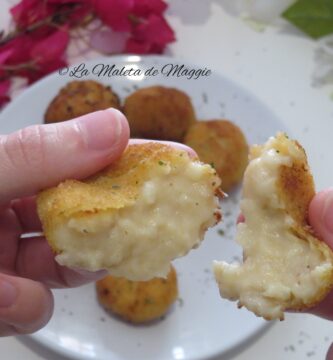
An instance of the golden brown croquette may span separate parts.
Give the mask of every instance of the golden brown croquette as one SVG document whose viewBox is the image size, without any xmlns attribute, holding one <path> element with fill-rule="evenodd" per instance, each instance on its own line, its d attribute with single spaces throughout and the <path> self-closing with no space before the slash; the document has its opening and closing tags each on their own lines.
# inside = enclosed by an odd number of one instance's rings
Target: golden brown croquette
<svg viewBox="0 0 333 360">
<path fill-rule="evenodd" d="M 108 276 L 96 283 L 96 288 L 98 299 L 102 306 L 127 321 L 135 323 L 145 323 L 162 317 L 176 300 L 178 295 L 177 276 L 175 269 L 172 265 L 166 278 L 155 278 L 148 281 L 140 282 L 131 281 L 124 278 Z"/>
<path fill-rule="evenodd" d="M 112 107 L 117 109 L 121 109 L 120 101 L 118 95 L 114 93 L 110 86 L 105 86 L 95 81 L 89 80 L 83 81 L 72 81 L 62 88 L 56 97 L 52 100 L 47 109 L 44 118 L 45 123 L 52 123 L 59 122 L 75 118 L 95 111 L 102 110 Z"/>
<path fill-rule="evenodd" d="M 239 183 L 242 179 L 244 171 L 248 162 L 248 145 L 244 135 L 240 128 L 228 120 L 211 120 L 198 122 L 190 128 L 185 137 L 185 143 L 196 151 L 201 161 L 211 164 L 216 170 L 222 181 L 222 186 L 223 191 L 228 192 L 234 186 Z"/>
<path fill-rule="evenodd" d="M 169 140 L 182 142 L 185 134 L 190 126 L 196 121 L 194 109 L 189 96 L 182 91 L 174 88 L 170 88 L 159 86 L 152 86 L 145 88 L 139 89 L 125 99 L 124 108 L 124 113 L 129 122 L 132 137 L 150 139 Z"/>
</svg>

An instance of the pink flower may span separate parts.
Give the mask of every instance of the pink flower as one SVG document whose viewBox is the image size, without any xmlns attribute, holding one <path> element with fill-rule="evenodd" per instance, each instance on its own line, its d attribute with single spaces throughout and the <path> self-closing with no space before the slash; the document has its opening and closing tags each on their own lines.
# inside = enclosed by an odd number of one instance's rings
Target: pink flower
<svg viewBox="0 0 333 360">
<path fill-rule="evenodd" d="M 21 35 L 10 41 L 1 47 L 1 52 L 3 54 L 9 51 L 11 52 L 6 54 L 6 60 L 2 63 L 5 64 L 14 65 L 22 63 L 29 61 L 30 57 L 29 53 L 33 43 L 33 41 L 31 37 L 27 35 Z"/>
<path fill-rule="evenodd" d="M 62 28 L 56 31 L 52 34 L 47 37 L 42 39 L 34 45 L 31 49 L 30 53 L 31 59 L 35 60 L 37 64 L 42 65 L 55 61 L 62 58 L 67 47 L 69 42 L 69 35 L 67 26 Z"/>
<path fill-rule="evenodd" d="M 135 0 L 134 9 L 133 7 L 133 12 L 136 16 L 143 17 L 147 17 L 151 14 L 161 15 L 166 9 L 168 6 L 164 1 L 160 0 Z"/>
<path fill-rule="evenodd" d="M 94 8 L 97 15 L 106 25 L 110 26 L 113 30 L 118 31 L 130 31 L 131 27 L 131 23 L 128 16 L 134 5 L 134 0 L 94 0 Z"/>
<path fill-rule="evenodd" d="M 126 52 L 132 54 L 146 54 L 150 52 L 151 45 L 149 43 L 136 40 L 132 38 L 131 38 L 127 41 L 126 46 Z"/>
<path fill-rule="evenodd" d="M 48 5 L 47 1 L 33 0 L 22 0 L 21 2 L 11 8 L 10 11 L 14 20 L 17 25 L 22 28 L 26 27 L 51 15 L 53 8 Z"/>
<path fill-rule="evenodd" d="M 6 79 L 7 80 L 0 81 L 0 107 L 2 106 L 10 100 L 9 95 L 8 97 L 8 92 L 11 84 L 10 80 Z"/>
<path fill-rule="evenodd" d="M 66 4 L 76 4 L 80 3 L 83 4 L 87 4 L 91 2 L 91 0 L 47 0 L 48 3 L 51 4 L 61 5 Z"/>
<path fill-rule="evenodd" d="M 132 37 L 128 42 L 126 48 L 127 51 L 133 53 L 159 53 L 163 52 L 164 48 L 169 43 L 175 41 L 175 37 L 174 33 L 172 29 L 167 22 L 162 16 L 151 14 L 148 18 L 141 23 L 134 27 Z"/>
<path fill-rule="evenodd" d="M 22 72 L 21 75 L 28 79 L 28 83 L 30 84 L 38 80 L 46 75 L 51 73 L 61 68 L 63 68 L 67 66 L 67 62 L 63 59 L 56 59 L 52 61 L 44 64 L 42 65 L 44 66 L 40 66 L 35 70 L 33 71 L 29 70 L 31 71 Z"/>
<path fill-rule="evenodd" d="M 0 52 L 0 66 L 6 63 L 6 61 L 10 58 L 13 53 L 14 49 L 10 48 L 6 48 L 8 49 L 1 49 Z"/>
</svg>

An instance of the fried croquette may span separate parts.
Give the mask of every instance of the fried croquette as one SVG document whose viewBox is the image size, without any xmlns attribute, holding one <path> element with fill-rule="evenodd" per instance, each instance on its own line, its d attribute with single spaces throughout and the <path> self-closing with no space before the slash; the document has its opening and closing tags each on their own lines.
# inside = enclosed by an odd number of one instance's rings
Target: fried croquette
<svg viewBox="0 0 333 360">
<path fill-rule="evenodd" d="M 171 266 L 167 278 L 155 278 L 148 281 L 138 282 L 131 281 L 123 278 L 108 276 L 96 283 L 96 287 L 98 299 L 102 306 L 116 314 L 125 320 L 135 323 L 145 323 L 162 317 L 176 300 L 178 295 L 177 276 L 175 269 Z"/>
<path fill-rule="evenodd" d="M 167 275 L 171 261 L 186 254 L 193 248 L 200 244 L 208 227 L 213 225 L 221 218 L 217 196 L 220 184 L 220 180 L 212 167 L 190 157 L 187 152 L 164 144 L 150 142 L 142 144 L 130 145 L 121 158 L 97 174 L 83 181 L 67 180 L 56 187 L 40 193 L 37 200 L 39 214 L 47 240 L 56 254 L 58 264 L 95 271 L 101 269 L 107 269 L 111 275 L 124 277 L 136 281 L 148 280 L 154 277 L 162 277 Z"/>
<path fill-rule="evenodd" d="M 159 86 L 153 86 L 140 89 L 127 97 L 124 104 L 124 113 L 129 122 L 132 137 L 136 137 L 150 139 L 169 140 L 182 142 L 184 136 L 188 129 L 196 120 L 195 113 L 190 98 L 184 92 L 174 88 L 170 88 Z"/>
<path fill-rule="evenodd" d="M 185 137 L 185 144 L 193 148 L 197 153 L 201 161 L 212 164 L 215 168 L 222 181 L 222 190 L 228 192 L 234 186 L 239 183 L 242 179 L 244 171 L 248 162 L 248 145 L 245 137 L 239 127 L 227 120 L 211 120 L 198 122 L 190 128 Z"/>
<path fill-rule="evenodd" d="M 321 301 L 330 290 L 333 283 L 333 253 L 326 244 L 316 237 L 307 222 L 309 204 L 315 193 L 313 180 L 304 150 L 298 142 L 289 139 L 286 135 L 279 133 L 276 137 L 272 137 L 263 146 L 254 146 L 251 151 L 250 162 L 245 172 L 241 209 L 246 222 L 238 224 L 236 239 L 243 248 L 243 264 L 228 264 L 224 262 L 214 262 L 214 272 L 222 297 L 232 300 L 238 300 L 239 307 L 244 306 L 255 314 L 268 320 L 284 318 L 285 309 L 301 310 L 311 307 Z"/>
<path fill-rule="evenodd" d="M 49 105 L 46 111 L 44 118 L 45 123 L 52 123 L 64 121 L 96 111 L 106 109 L 112 107 L 117 109 L 121 109 L 120 101 L 118 96 L 109 86 L 105 86 L 95 81 L 89 80 L 83 81 L 72 81 L 62 88 L 58 94 Z"/>
</svg>

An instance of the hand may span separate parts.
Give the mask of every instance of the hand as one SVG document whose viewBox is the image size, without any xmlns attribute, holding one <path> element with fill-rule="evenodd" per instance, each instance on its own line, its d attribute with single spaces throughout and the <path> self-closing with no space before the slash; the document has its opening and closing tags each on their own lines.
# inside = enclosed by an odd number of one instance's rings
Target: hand
<svg viewBox="0 0 333 360">
<path fill-rule="evenodd" d="M 45 325 L 51 317 L 53 309 L 53 298 L 49 288 L 72 287 L 96 280 L 105 275 L 105 272 L 91 273 L 71 270 L 56 263 L 52 252 L 44 237 L 21 238 L 21 234 L 41 231 L 41 226 L 36 211 L 35 194 L 40 190 L 57 184 L 67 178 L 83 178 L 99 170 L 120 156 L 126 147 L 129 139 L 129 129 L 125 117 L 117 110 L 110 109 L 91 114 L 63 123 L 28 127 L 7 136 L 0 136 L 0 336 L 31 333 Z"/>
<path fill-rule="evenodd" d="M 312 201 L 310 205 L 309 212 L 309 220 L 310 224 L 323 241 L 333 250 L 333 188 L 321 192 L 316 195 Z M 333 291 L 331 291 L 325 299 L 319 304 L 313 308 L 309 310 L 309 312 L 327 319 L 333 320 Z"/>
<path fill-rule="evenodd" d="M 333 250 L 333 188 L 321 192 L 316 195 L 312 201 L 310 205 L 309 212 L 309 221 L 311 225 L 321 238 L 326 242 L 329 247 Z M 313 308 L 307 311 L 318 316 L 320 316 L 333 321 L 333 289 L 324 300 Z M 333 359 L 333 344 L 331 344 L 326 359 L 331 360 Z"/>
</svg>

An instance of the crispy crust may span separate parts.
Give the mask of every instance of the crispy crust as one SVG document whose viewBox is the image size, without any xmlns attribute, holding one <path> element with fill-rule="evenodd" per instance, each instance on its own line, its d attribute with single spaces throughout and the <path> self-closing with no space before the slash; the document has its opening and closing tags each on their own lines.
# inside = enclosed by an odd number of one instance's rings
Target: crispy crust
<svg viewBox="0 0 333 360">
<path fill-rule="evenodd" d="M 166 162 L 170 162 L 174 167 L 180 166 L 188 162 L 189 156 L 184 150 L 180 150 L 160 143 L 149 142 L 144 144 L 130 145 L 120 159 L 95 175 L 83 181 L 73 180 L 67 180 L 55 187 L 44 191 L 39 194 L 37 198 L 38 213 L 42 223 L 44 232 L 50 245 L 55 252 L 60 252 L 57 248 L 56 243 L 52 236 L 54 228 L 63 223 L 65 219 L 75 216 L 76 218 L 85 216 L 94 213 L 107 212 L 112 212 L 127 206 L 132 205 L 135 201 L 144 182 L 158 167 L 163 166 Z M 219 185 L 218 181 L 212 183 L 213 191 L 217 191 Z M 209 169 L 210 174 L 213 178 L 216 174 L 214 169 Z M 196 158 L 192 161 L 198 161 Z"/>
<path fill-rule="evenodd" d="M 44 119 L 45 123 L 53 123 L 67 120 L 96 111 L 106 109 L 110 107 L 121 109 L 120 101 L 118 95 L 112 91 L 111 87 L 103 85 L 95 81 L 89 80 L 83 81 L 72 81 L 62 88 L 56 97 L 50 103 L 45 113 Z"/>
<path fill-rule="evenodd" d="M 191 127 L 185 137 L 185 144 L 191 147 L 197 152 L 200 159 L 204 162 L 213 164 L 218 174 L 222 180 L 222 189 L 227 192 L 234 186 L 240 182 L 243 176 L 248 160 L 248 146 L 244 135 L 239 127 L 227 120 L 212 120 L 208 121 L 198 122 Z"/>
<path fill-rule="evenodd" d="M 195 113 L 190 98 L 184 92 L 174 88 L 170 88 L 159 86 L 153 86 L 140 89 L 127 97 L 124 104 L 124 112 L 129 122 L 132 136 L 141 138 L 165 140 L 182 141 L 187 130 L 196 120 Z"/>
<path fill-rule="evenodd" d="M 111 311 L 125 320 L 134 323 L 142 323 L 151 321 L 159 318 L 164 315 L 172 304 L 176 299 L 178 294 L 177 273 L 172 265 L 170 271 L 166 279 L 157 278 L 147 281 L 131 281 L 124 278 L 119 278 L 111 276 L 106 277 L 96 283 L 96 288 L 98 299 L 102 306 L 106 309 Z"/>
</svg>

